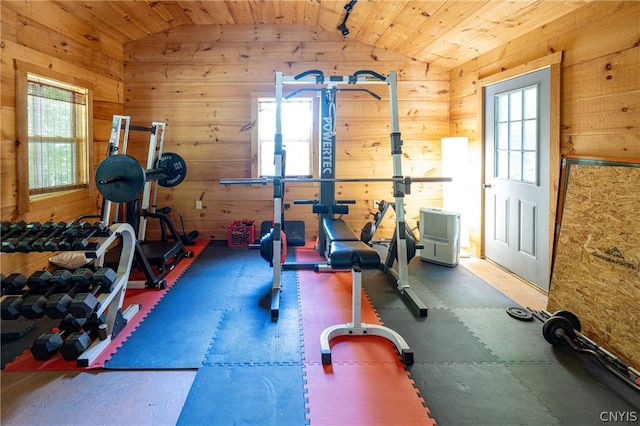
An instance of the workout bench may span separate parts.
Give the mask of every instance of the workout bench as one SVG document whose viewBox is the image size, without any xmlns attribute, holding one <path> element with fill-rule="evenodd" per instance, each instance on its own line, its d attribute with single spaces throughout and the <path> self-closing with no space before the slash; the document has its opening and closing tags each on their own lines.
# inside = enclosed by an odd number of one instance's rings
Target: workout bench
<svg viewBox="0 0 640 426">
<path fill-rule="evenodd" d="M 372 248 L 358 239 L 354 233 L 343 220 L 324 218 L 323 225 L 329 247 L 327 256 L 333 269 L 350 269 L 352 273 L 352 322 L 328 327 L 321 334 L 320 340 L 321 344 L 322 364 L 331 364 L 331 352 L 329 343 L 334 337 L 347 335 L 358 336 L 374 335 L 385 338 L 393 343 L 401 354 L 402 360 L 406 365 L 413 364 L 413 352 L 401 335 L 387 327 L 375 324 L 362 323 L 361 319 L 362 281 L 362 269 L 380 269 L 380 258 L 377 252 Z"/>
</svg>

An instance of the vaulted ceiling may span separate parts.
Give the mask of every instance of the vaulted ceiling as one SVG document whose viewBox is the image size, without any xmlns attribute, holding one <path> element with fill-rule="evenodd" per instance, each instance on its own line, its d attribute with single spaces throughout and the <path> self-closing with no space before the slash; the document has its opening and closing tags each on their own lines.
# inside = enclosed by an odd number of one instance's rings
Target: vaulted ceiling
<svg viewBox="0 0 640 426">
<path fill-rule="evenodd" d="M 591 0 L 514 0 L 470 1 L 448 0 L 419 1 L 373 0 L 348 1 L 344 0 L 254 0 L 148 1 L 55 1 L 57 5 L 73 15 L 124 43 L 184 25 L 233 24 L 304 24 L 340 35 L 344 33 L 337 27 L 346 20 L 345 25 L 349 32 L 345 37 L 388 50 L 447 69 L 454 67 L 523 35 L 583 6 Z"/>
</svg>

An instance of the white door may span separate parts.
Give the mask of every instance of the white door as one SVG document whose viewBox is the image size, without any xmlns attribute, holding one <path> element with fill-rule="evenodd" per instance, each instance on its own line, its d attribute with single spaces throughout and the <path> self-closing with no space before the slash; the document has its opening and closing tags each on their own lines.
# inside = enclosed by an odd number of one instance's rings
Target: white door
<svg viewBox="0 0 640 426">
<path fill-rule="evenodd" d="M 485 256 L 491 260 L 546 291 L 549 289 L 549 198 L 550 184 L 549 180 L 550 144 L 550 70 L 547 68 L 484 87 L 485 169 L 484 197 L 485 207 Z"/>
</svg>

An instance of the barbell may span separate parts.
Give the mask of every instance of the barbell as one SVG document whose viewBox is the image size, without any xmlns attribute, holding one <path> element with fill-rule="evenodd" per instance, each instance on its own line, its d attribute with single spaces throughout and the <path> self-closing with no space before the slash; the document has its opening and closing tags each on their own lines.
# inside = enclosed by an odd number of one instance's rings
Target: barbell
<svg viewBox="0 0 640 426">
<path fill-rule="evenodd" d="M 277 178 L 280 182 L 291 183 L 318 183 L 323 182 L 346 183 L 364 183 L 387 182 L 402 183 L 409 186 L 412 182 L 421 183 L 429 183 L 452 182 L 452 178 L 448 177 L 400 177 L 378 178 L 323 178 L 292 177 L 288 178 Z M 246 185 L 248 184 L 265 186 L 277 179 L 269 176 L 261 178 L 252 178 L 228 180 L 220 180 L 218 184 L 225 185 Z"/>
<path fill-rule="evenodd" d="M 156 168 L 145 170 L 135 158 L 124 154 L 108 156 L 98 166 L 95 176 L 96 186 L 101 195 L 106 199 L 117 203 L 132 201 L 143 190 L 146 182 L 156 180 L 161 187 L 174 187 L 181 183 L 186 177 L 187 167 L 183 158 L 174 153 L 165 153 L 158 159 Z"/>
</svg>

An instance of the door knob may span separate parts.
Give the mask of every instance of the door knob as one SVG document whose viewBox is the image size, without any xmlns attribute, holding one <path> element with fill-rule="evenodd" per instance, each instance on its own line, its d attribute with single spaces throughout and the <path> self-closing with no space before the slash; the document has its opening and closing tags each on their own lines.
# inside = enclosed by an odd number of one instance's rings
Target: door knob
<svg viewBox="0 0 640 426">
<path fill-rule="evenodd" d="M 482 184 L 482 188 L 484 189 L 488 189 L 491 188 L 491 184 L 489 183 L 485 184 Z"/>
</svg>

